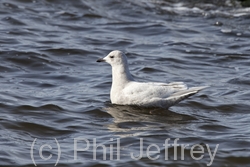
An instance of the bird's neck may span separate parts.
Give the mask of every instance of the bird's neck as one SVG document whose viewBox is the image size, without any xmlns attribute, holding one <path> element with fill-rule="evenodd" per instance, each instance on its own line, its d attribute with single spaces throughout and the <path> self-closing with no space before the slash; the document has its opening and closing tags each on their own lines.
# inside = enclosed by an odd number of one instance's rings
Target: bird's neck
<svg viewBox="0 0 250 167">
<path fill-rule="evenodd" d="M 129 71 L 129 70 L 127 66 L 121 66 L 123 65 L 119 66 L 112 67 L 112 88 L 113 86 L 122 87 L 127 83 L 134 80 L 132 76 Z"/>
</svg>

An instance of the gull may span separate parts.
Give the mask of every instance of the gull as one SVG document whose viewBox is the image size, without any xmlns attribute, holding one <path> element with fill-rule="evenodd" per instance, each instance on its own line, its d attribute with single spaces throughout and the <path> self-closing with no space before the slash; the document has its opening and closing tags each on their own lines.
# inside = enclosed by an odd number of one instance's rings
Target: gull
<svg viewBox="0 0 250 167">
<path fill-rule="evenodd" d="M 166 109 L 176 104 L 190 96 L 195 94 L 208 86 L 197 87 L 193 87 L 189 88 L 182 82 L 163 83 L 155 82 L 139 82 L 135 81 L 130 72 L 129 69 L 126 55 L 122 52 L 118 50 L 114 50 L 105 57 L 97 60 L 97 62 L 104 62 L 109 63 L 112 67 L 112 84 L 110 92 L 110 99 L 112 104 L 123 105 L 129 105 L 145 107 L 157 107 Z"/>
</svg>

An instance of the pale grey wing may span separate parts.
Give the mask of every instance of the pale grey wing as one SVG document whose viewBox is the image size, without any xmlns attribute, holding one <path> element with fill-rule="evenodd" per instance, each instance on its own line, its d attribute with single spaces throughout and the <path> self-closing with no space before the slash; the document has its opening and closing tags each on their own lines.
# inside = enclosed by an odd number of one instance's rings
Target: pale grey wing
<svg viewBox="0 0 250 167">
<path fill-rule="evenodd" d="M 172 83 L 168 84 L 160 83 L 143 83 L 133 82 L 128 85 L 123 91 L 124 95 L 128 100 L 130 104 L 135 104 L 145 106 L 156 106 L 160 107 L 167 108 L 178 103 L 184 99 L 190 96 L 207 87 L 195 87 L 188 89 L 187 88 L 185 84 L 181 83 Z"/>
</svg>

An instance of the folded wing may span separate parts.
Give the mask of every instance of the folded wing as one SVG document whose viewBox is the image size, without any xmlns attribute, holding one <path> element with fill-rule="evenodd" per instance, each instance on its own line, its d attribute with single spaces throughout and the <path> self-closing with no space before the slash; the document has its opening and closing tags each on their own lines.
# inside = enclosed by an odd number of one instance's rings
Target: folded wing
<svg viewBox="0 0 250 167">
<path fill-rule="evenodd" d="M 193 87 L 188 89 L 186 85 L 182 82 L 164 83 L 158 83 L 152 82 L 146 83 L 134 82 L 130 82 L 123 91 L 123 95 L 129 99 L 127 103 L 138 105 L 138 104 L 142 106 L 149 106 L 162 107 L 167 108 L 194 94 L 203 89 L 207 87 Z"/>
</svg>

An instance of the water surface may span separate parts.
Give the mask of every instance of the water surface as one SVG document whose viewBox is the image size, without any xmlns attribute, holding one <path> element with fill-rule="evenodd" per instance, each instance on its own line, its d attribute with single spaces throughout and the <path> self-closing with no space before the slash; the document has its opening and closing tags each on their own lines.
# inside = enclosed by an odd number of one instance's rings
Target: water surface
<svg viewBox="0 0 250 167">
<path fill-rule="evenodd" d="M 54 166 L 57 160 L 58 152 L 58 146 L 55 140 L 60 144 L 61 154 L 57 166 L 207 166 L 211 161 L 206 144 L 209 144 L 212 154 L 218 144 L 219 146 L 211 166 L 250 166 L 250 114 L 249 110 L 250 84 L 250 61 L 249 54 L 250 26 L 250 10 L 224 0 L 219 3 L 215 1 L 208 3 L 204 1 L 173 1 L 129 0 L 121 1 L 107 0 L 103 1 L 83 0 L 70 1 L 48 0 L 1 0 L 0 5 L 1 13 L 0 28 L 0 73 L 1 82 L 0 93 L 0 147 L 0 166 L 34 166 L 30 152 L 34 139 L 33 157 L 37 166 Z M 131 72 L 136 80 L 143 81 L 173 82 L 182 81 L 189 86 L 198 86 L 207 85 L 211 87 L 167 110 L 158 110 L 154 112 L 150 109 L 126 106 L 118 106 L 110 104 L 109 95 L 111 83 L 111 68 L 108 64 L 96 64 L 96 59 L 103 57 L 111 51 L 118 49 L 124 51 L 128 57 Z M 174 146 L 169 146 L 167 160 L 163 143 L 169 138 L 169 144 L 173 144 L 175 139 L 179 138 L 178 144 L 189 144 L 184 153 L 185 160 L 181 160 L 181 145 L 177 150 L 177 161 L 174 156 Z M 204 157 L 200 160 L 194 160 L 190 155 L 191 147 L 196 144 L 200 144 L 204 149 Z M 102 148 L 98 147 L 96 160 L 93 159 L 93 144 L 95 138 L 97 144 L 103 144 L 107 149 L 107 161 L 103 160 Z M 150 160 L 145 153 L 150 144 L 154 144 L 160 147 L 160 153 L 149 154 L 153 157 L 159 156 L 158 160 Z M 78 151 L 77 160 L 74 160 L 74 139 L 86 139 L 78 142 L 78 148 L 86 148 L 86 140 L 90 143 L 88 151 Z M 139 155 L 140 147 L 140 138 L 143 138 L 143 154 L 140 160 L 133 160 L 130 154 Z M 116 160 L 118 155 L 117 146 L 118 139 L 120 143 L 120 160 Z M 42 155 L 45 159 L 52 155 L 52 159 L 44 160 L 39 153 L 43 145 Z M 110 150 L 113 146 L 113 156 L 110 157 Z M 155 146 L 149 150 L 157 151 Z M 203 154 L 195 154 L 197 158 Z"/>
</svg>

